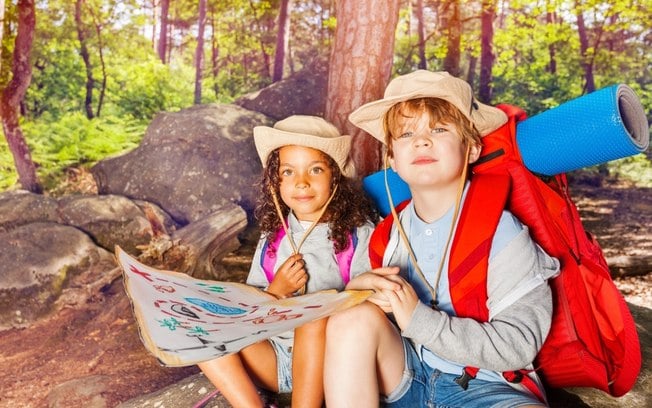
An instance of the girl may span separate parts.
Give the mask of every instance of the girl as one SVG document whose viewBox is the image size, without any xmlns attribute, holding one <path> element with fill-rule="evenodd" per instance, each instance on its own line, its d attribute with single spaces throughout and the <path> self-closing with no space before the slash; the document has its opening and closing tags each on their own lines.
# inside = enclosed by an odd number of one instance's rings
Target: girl
<svg viewBox="0 0 652 408">
<path fill-rule="evenodd" d="M 329 289 L 343 289 L 348 280 L 369 269 L 367 243 L 377 218 L 374 208 L 351 178 L 354 169 L 348 158 L 351 136 L 341 136 L 333 125 L 318 117 L 296 115 L 278 122 L 272 128 L 261 126 L 254 128 L 255 145 L 264 168 L 259 206 L 255 210 L 260 223 L 261 235 L 246 284 L 262 288 L 275 298 L 284 298 L 307 292 Z M 262 407 L 263 403 L 257 391 L 256 386 L 278 393 L 292 392 L 292 407 L 321 407 L 323 403 L 323 361 L 326 318 L 305 325 L 289 333 L 250 346 L 237 353 L 199 364 L 203 372 L 224 395 L 234 407 Z"/>
</svg>

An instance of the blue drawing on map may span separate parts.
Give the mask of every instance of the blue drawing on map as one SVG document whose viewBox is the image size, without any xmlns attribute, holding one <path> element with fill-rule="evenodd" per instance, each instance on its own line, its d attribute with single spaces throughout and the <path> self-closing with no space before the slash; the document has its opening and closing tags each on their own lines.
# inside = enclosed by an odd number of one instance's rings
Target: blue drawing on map
<svg viewBox="0 0 652 408">
<path fill-rule="evenodd" d="M 185 300 L 206 310 L 210 312 L 215 314 L 226 315 L 236 315 L 243 314 L 247 312 L 247 310 L 239 308 L 227 306 L 222 305 L 208 301 L 203 299 L 195 298 L 185 298 Z"/>
</svg>

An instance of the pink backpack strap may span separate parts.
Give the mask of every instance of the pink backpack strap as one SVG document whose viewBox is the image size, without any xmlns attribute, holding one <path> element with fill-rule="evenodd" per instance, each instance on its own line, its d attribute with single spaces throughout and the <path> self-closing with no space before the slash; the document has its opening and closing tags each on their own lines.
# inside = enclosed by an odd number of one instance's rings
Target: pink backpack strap
<svg viewBox="0 0 652 408">
<path fill-rule="evenodd" d="M 262 254 L 260 262 L 262 268 L 269 283 L 271 283 L 274 277 L 274 267 L 276 259 L 276 253 L 281 241 L 286 235 L 284 229 L 280 229 L 276 234 L 274 241 L 266 240 L 261 252 Z M 349 234 L 349 244 L 345 250 L 335 254 L 342 279 L 345 285 L 350 281 L 350 271 L 354 252 L 357 245 L 357 231 L 355 230 Z"/>
<path fill-rule="evenodd" d="M 354 229 L 353 233 L 349 233 L 349 244 L 345 250 L 338 253 L 336 253 L 336 258 L 342 279 L 345 285 L 350 281 L 350 274 L 353 255 L 355 251 L 357 244 L 357 229 Z"/>
<path fill-rule="evenodd" d="M 261 254 L 262 252 L 261 261 L 261 266 L 269 283 L 271 283 L 274 277 L 274 267 L 276 259 L 277 254 L 277 250 L 279 246 L 281 241 L 286 234 L 284 229 L 282 228 L 277 231 L 275 238 L 271 243 L 269 239 L 267 239 L 262 249 Z"/>
</svg>

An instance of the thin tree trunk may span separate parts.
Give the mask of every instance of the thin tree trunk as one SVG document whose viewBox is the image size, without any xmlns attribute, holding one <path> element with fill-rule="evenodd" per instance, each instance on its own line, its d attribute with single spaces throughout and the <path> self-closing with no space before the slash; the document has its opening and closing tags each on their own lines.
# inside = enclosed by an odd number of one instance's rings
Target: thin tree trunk
<svg viewBox="0 0 652 408">
<path fill-rule="evenodd" d="M 254 21 L 255 21 L 258 34 L 258 41 L 260 48 L 263 61 L 263 72 L 261 72 L 262 76 L 266 78 L 271 78 L 270 72 L 271 68 L 270 57 L 265 48 L 265 43 L 263 40 L 263 26 L 260 21 L 257 15 L 258 11 L 254 3 L 250 0 L 249 3 L 250 7 L 254 13 Z"/>
<path fill-rule="evenodd" d="M 278 21 L 278 26 L 274 64 L 272 82 L 277 82 L 281 80 L 283 76 L 284 63 L 286 52 L 288 48 L 289 32 L 289 6 L 290 0 L 281 0 Z"/>
<path fill-rule="evenodd" d="M 204 34 L 206 22 L 206 16 L 207 0 L 199 0 L 199 18 L 198 27 L 197 46 L 195 56 L 196 73 L 195 76 L 194 104 L 201 104 L 202 88 L 203 60 L 204 50 L 203 52 L 204 42 Z"/>
<path fill-rule="evenodd" d="M 101 111 L 106 90 L 107 79 L 106 66 L 104 58 L 103 49 L 102 24 L 101 23 L 91 8 L 89 8 L 92 17 L 98 40 L 98 49 L 100 65 L 102 74 L 102 78 L 98 100 L 98 105 L 96 111 L 96 117 L 100 117 Z"/>
<path fill-rule="evenodd" d="M 157 52 L 157 45 L 156 41 L 157 25 L 158 21 L 156 0 L 151 0 L 152 14 L 152 19 L 151 23 L 152 29 L 152 35 L 151 40 L 152 44 L 152 48 L 154 52 Z"/>
<path fill-rule="evenodd" d="M 481 102 L 487 103 L 491 103 L 492 93 L 491 83 L 492 81 L 492 71 L 494 60 L 493 48 L 492 47 L 494 30 L 493 29 L 493 22 L 495 15 L 495 7 L 494 0 L 482 0 L 481 30 L 481 49 L 480 72 L 478 97 Z"/>
<path fill-rule="evenodd" d="M 213 80 L 213 89 L 217 100 L 219 97 L 219 87 L 217 79 L 219 72 L 219 52 L 220 52 L 218 40 L 216 33 L 216 25 L 215 12 L 211 8 L 211 28 L 212 26 L 211 35 L 211 73 Z"/>
<path fill-rule="evenodd" d="M 475 78 L 477 62 L 477 57 L 471 52 L 469 52 L 469 65 L 467 73 L 467 82 L 472 85 L 472 88 L 475 82 Z"/>
<path fill-rule="evenodd" d="M 169 10 L 170 0 L 161 0 L 160 5 L 161 9 L 160 22 L 160 28 L 158 46 L 158 54 L 159 58 L 163 64 L 167 64 L 167 53 L 168 23 Z"/>
<path fill-rule="evenodd" d="M 92 70 L 92 66 L 87 46 L 87 42 L 86 31 L 83 25 L 82 16 L 82 8 L 85 0 L 76 0 L 75 5 L 75 20 L 78 38 L 80 45 L 80 54 L 84 63 L 86 72 L 86 91 L 84 103 L 87 119 L 93 119 L 94 115 L 92 103 L 92 97 L 95 79 L 94 81 Z"/>
<path fill-rule="evenodd" d="M 585 83 L 585 89 L 586 93 L 592 93 L 595 89 L 595 84 L 593 72 L 593 66 L 588 56 L 589 42 L 586 30 L 582 8 L 581 1 L 577 0 L 575 4 L 576 8 L 577 23 L 580 42 L 581 64 L 584 71 Z"/>
<path fill-rule="evenodd" d="M 423 0 L 417 0 L 416 9 L 417 26 L 418 36 L 418 55 L 419 61 L 418 65 L 419 69 L 427 69 L 427 62 L 425 52 L 426 44 L 425 27 L 423 19 L 424 19 L 423 8 Z"/>
<path fill-rule="evenodd" d="M 10 150 L 13 156 L 19 181 L 23 189 L 36 193 L 42 193 L 42 187 L 38 179 L 35 164 L 32 159 L 30 151 L 19 124 L 20 104 L 31 81 L 31 60 L 30 56 L 32 47 L 36 20 L 35 13 L 35 0 L 19 0 L 17 4 L 18 16 L 18 25 L 13 54 L 12 71 L 12 77 L 2 93 L 0 100 L 0 115 L 5 136 Z"/>
<path fill-rule="evenodd" d="M 2 64 L 2 48 L 1 46 L 3 38 L 4 30 L 4 26 L 5 4 L 5 0 L 0 0 L 0 70 L 1 72 Z"/>
<path fill-rule="evenodd" d="M 355 109 L 365 103 L 381 98 L 391 74 L 394 49 L 394 35 L 398 20 L 398 14 L 401 2 L 397 0 L 341 0 L 336 3 L 335 10 L 338 18 L 334 42 L 329 65 L 329 77 L 325 117 L 335 125 L 342 132 L 353 136 L 352 157 L 359 176 L 365 176 L 379 169 L 382 164 L 381 144 L 348 122 L 348 115 Z"/>
<path fill-rule="evenodd" d="M 548 45 L 549 61 L 547 68 L 547 71 L 552 74 L 555 75 L 557 71 L 556 56 L 556 51 L 555 44 L 552 43 Z M 556 20 L 555 16 L 555 12 L 549 11 L 546 15 L 546 22 L 549 26 L 555 24 Z"/>
<path fill-rule="evenodd" d="M 444 69 L 452 75 L 458 78 L 461 74 L 460 65 L 461 52 L 460 50 L 462 30 L 460 16 L 460 7 L 459 0 L 452 0 L 450 3 L 449 17 L 447 27 L 448 31 L 447 46 L 447 52 L 443 63 Z"/>
</svg>

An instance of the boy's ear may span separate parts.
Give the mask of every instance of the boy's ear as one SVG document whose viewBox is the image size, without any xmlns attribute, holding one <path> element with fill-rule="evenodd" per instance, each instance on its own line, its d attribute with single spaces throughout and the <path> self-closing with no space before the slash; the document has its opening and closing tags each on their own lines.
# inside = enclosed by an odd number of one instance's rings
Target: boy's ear
<svg viewBox="0 0 652 408">
<path fill-rule="evenodd" d="M 472 144 L 469 150 L 469 163 L 474 163 L 479 158 L 481 151 L 482 146 L 474 143 L 475 144 Z"/>
</svg>

